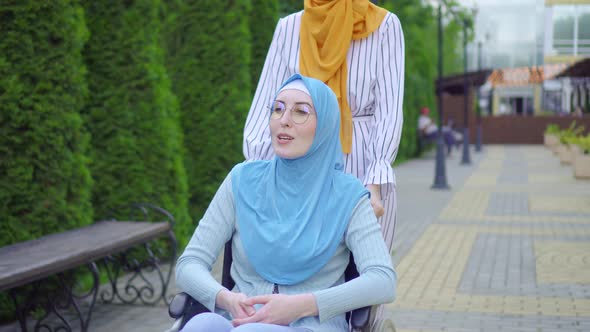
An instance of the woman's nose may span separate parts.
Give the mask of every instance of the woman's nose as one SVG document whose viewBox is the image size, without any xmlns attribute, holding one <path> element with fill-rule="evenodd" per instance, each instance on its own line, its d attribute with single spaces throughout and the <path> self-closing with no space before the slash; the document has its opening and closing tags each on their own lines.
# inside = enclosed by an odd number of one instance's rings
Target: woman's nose
<svg viewBox="0 0 590 332">
<path fill-rule="evenodd" d="M 291 112 L 288 110 L 286 110 L 280 120 L 280 125 L 286 127 L 291 126 L 292 122 L 291 117 Z"/>
</svg>

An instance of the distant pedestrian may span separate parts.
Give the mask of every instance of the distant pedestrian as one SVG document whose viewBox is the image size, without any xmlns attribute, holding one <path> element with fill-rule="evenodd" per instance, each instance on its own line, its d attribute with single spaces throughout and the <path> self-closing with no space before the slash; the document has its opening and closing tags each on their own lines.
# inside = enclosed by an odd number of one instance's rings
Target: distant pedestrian
<svg viewBox="0 0 590 332">
<path fill-rule="evenodd" d="M 430 111 L 428 107 L 423 107 L 420 111 L 420 115 L 418 121 L 418 128 L 419 134 L 423 139 L 430 140 L 435 140 L 438 134 L 438 126 L 434 122 L 429 116 Z M 442 131 L 444 141 L 447 148 L 447 155 L 451 155 L 452 149 L 460 140 L 456 139 L 463 136 L 459 133 L 455 132 L 450 126 L 443 126 Z"/>
</svg>

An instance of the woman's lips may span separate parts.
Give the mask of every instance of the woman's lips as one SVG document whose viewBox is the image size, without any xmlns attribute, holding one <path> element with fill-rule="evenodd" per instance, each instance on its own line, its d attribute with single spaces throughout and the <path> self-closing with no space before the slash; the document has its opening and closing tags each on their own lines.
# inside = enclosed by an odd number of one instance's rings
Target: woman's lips
<svg viewBox="0 0 590 332">
<path fill-rule="evenodd" d="M 278 135 L 277 136 L 277 142 L 280 144 L 286 144 L 290 142 L 294 139 L 292 136 L 285 134 L 280 134 Z"/>
</svg>

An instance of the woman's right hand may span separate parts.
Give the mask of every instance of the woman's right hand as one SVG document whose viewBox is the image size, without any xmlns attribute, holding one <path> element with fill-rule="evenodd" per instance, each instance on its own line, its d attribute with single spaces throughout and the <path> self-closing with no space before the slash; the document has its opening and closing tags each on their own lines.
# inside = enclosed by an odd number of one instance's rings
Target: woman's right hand
<svg viewBox="0 0 590 332">
<path fill-rule="evenodd" d="M 370 198 L 370 202 L 377 218 L 379 218 L 384 215 L 384 211 L 385 212 L 381 198 L 380 189 L 380 185 L 373 184 L 369 184 L 368 183 L 367 188 L 371 194 Z"/>
<path fill-rule="evenodd" d="M 234 319 L 240 319 L 252 316 L 256 313 L 255 309 L 252 305 L 248 305 L 243 302 L 248 298 L 245 294 L 241 293 L 235 293 L 230 291 L 226 289 L 222 289 L 216 296 L 216 306 L 227 311 L 231 314 Z"/>
</svg>

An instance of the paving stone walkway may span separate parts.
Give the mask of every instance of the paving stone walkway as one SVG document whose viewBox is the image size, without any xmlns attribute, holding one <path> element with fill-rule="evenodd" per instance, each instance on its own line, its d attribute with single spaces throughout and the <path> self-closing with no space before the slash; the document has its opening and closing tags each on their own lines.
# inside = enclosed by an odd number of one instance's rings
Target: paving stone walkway
<svg viewBox="0 0 590 332">
<path fill-rule="evenodd" d="M 445 162 L 450 190 L 431 190 L 434 174 L 434 159 L 431 154 L 396 167 L 399 212 L 392 258 L 398 273 L 397 300 L 386 307 L 386 314 L 393 318 L 398 332 L 473 331 L 590 331 L 590 181 L 574 180 L 570 166 L 560 165 L 558 158 L 542 146 L 486 146 L 481 153 L 471 153 L 472 165 L 460 165 L 461 156 L 457 151 Z M 173 324 L 164 305 L 153 307 L 98 304 L 92 317 L 91 331 L 107 332 L 126 331 L 164 331 Z M 0 328 L 0 332 L 16 331 L 13 325 Z M 171 293 L 176 292 L 173 284 Z"/>
<path fill-rule="evenodd" d="M 490 146 L 481 154 L 475 154 L 473 166 L 460 166 L 454 159 L 447 162 L 451 191 L 439 193 L 428 190 L 425 186 L 432 182 L 431 175 L 418 183 L 419 173 L 433 166 L 420 159 L 403 165 L 397 171 L 399 181 L 400 213 L 403 224 L 411 238 L 410 243 L 404 244 L 408 236 L 401 233 L 395 234 L 401 250 L 394 253 L 399 278 L 397 302 L 387 306 L 399 332 L 426 331 L 590 331 L 590 181 L 574 180 L 570 166 L 560 165 L 558 158 L 542 146 Z M 411 198 L 418 200 L 410 206 L 406 200 Z"/>
</svg>

